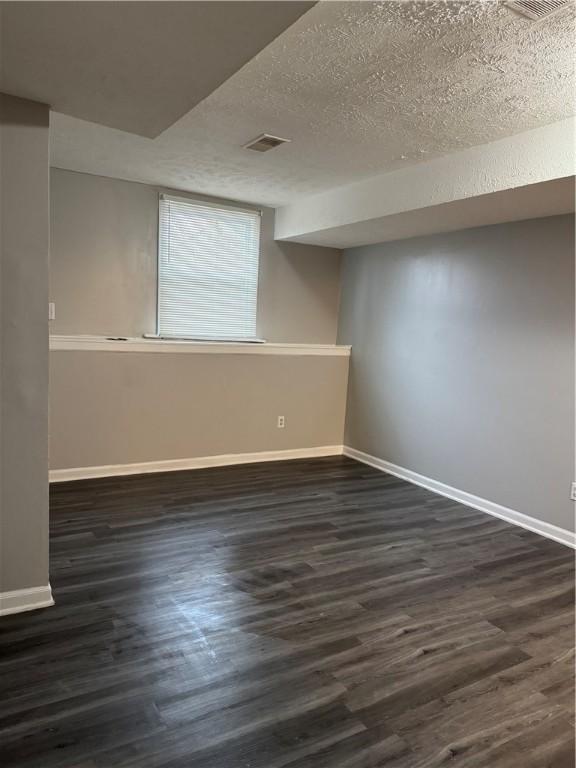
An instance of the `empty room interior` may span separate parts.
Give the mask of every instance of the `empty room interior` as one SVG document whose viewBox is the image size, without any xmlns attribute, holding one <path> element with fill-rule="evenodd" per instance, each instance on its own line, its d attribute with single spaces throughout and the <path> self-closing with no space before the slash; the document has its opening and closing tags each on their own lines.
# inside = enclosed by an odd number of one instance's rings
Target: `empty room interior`
<svg viewBox="0 0 576 768">
<path fill-rule="evenodd" d="M 0 767 L 9 768 L 574 768 L 575 312 L 576 6 L 573 0 L 490 0 L 0 2 Z"/>
</svg>

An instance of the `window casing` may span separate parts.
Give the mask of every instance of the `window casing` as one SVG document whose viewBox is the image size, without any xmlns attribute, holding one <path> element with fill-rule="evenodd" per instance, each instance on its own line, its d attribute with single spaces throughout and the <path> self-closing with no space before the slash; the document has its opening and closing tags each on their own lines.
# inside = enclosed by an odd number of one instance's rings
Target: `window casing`
<svg viewBox="0 0 576 768">
<path fill-rule="evenodd" d="M 161 194 L 159 204 L 158 296 L 158 332 L 159 336 L 212 340 L 256 341 L 256 320 L 261 216 L 259 211 L 229 207 Z"/>
</svg>

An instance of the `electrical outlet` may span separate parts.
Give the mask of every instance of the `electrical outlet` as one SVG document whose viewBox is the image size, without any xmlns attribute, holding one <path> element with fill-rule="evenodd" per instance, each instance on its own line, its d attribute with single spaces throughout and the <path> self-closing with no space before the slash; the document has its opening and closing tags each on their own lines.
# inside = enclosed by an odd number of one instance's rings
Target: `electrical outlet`
<svg viewBox="0 0 576 768">
<path fill-rule="evenodd" d="M 285 428 L 285 417 L 283 416 L 278 416 L 277 422 L 277 426 L 280 430 L 281 429 Z"/>
<path fill-rule="evenodd" d="M 575 501 L 576 501 L 576 482 L 572 482 L 571 487 L 571 499 Z"/>
<path fill-rule="evenodd" d="M 49 302 L 48 309 L 48 320 L 50 321 L 55 320 L 55 303 L 53 302 Z"/>
</svg>

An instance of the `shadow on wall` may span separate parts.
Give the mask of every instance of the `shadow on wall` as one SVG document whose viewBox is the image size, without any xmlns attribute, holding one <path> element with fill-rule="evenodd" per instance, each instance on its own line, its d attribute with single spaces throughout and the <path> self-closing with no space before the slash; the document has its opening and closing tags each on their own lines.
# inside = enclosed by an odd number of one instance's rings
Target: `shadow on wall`
<svg viewBox="0 0 576 768">
<path fill-rule="evenodd" d="M 338 249 L 295 243 L 274 241 L 274 216 L 272 211 L 265 211 L 262 223 L 262 242 L 267 251 L 266 258 L 261 258 L 259 298 L 259 326 L 266 339 L 272 341 L 282 341 L 288 338 L 291 343 L 324 343 L 331 344 L 336 342 L 337 326 L 333 319 L 337 316 L 340 294 L 340 273 L 341 253 Z M 290 300 L 291 295 L 299 297 L 297 304 Z"/>
</svg>

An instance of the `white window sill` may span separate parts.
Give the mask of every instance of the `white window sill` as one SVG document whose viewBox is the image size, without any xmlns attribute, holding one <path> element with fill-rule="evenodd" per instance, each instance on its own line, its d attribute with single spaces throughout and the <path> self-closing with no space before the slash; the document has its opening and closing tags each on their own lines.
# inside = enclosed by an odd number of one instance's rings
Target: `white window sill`
<svg viewBox="0 0 576 768">
<path fill-rule="evenodd" d="M 201 354 L 246 354 L 250 355 L 337 356 L 349 357 L 351 346 L 318 344 L 290 344 L 266 342 L 261 343 L 239 342 L 218 342 L 137 338 L 122 339 L 83 335 L 50 335 L 50 351 L 92 351 Z"/>
</svg>

